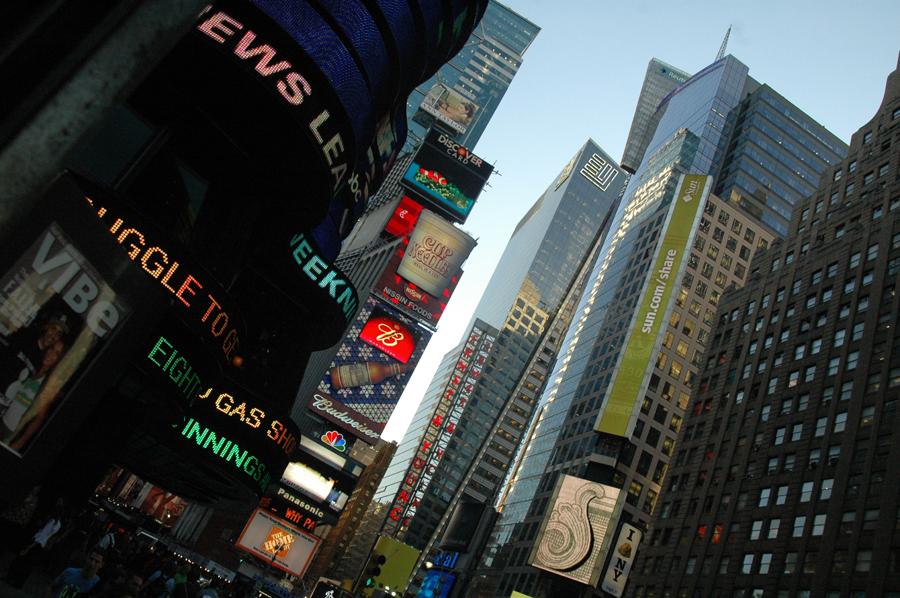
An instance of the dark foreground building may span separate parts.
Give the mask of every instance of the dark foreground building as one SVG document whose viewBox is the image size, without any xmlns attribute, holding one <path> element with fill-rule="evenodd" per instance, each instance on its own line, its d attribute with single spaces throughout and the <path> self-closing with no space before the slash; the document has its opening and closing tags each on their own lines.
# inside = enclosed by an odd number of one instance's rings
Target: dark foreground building
<svg viewBox="0 0 900 598">
<path fill-rule="evenodd" d="M 781 598 L 817 596 L 900 596 L 900 527 L 897 523 L 900 491 L 897 401 L 900 390 L 900 335 L 897 330 L 900 271 L 900 70 L 888 77 L 884 99 L 875 117 L 853 135 L 847 159 L 827 170 L 816 193 L 797 206 L 788 238 L 755 258 L 749 284 L 723 299 L 702 375 L 680 438 L 662 500 L 632 574 L 631 596 L 744 596 Z"/>
</svg>

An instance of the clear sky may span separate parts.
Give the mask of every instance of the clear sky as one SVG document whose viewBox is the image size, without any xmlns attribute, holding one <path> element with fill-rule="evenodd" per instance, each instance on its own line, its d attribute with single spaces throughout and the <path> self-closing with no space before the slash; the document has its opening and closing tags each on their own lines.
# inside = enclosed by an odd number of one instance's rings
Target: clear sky
<svg viewBox="0 0 900 598">
<path fill-rule="evenodd" d="M 753 0 L 503 0 L 505 4 L 542 28 L 525 56 L 523 65 L 474 151 L 495 165 L 495 172 L 463 228 L 480 241 L 464 266 L 465 274 L 382 437 L 400 441 L 442 356 L 458 342 L 517 222 L 579 148 L 590 137 L 616 159 L 621 157 L 648 61 L 654 57 L 693 73 L 713 62 L 728 26 L 733 25 L 727 51 L 750 67 L 750 77 L 767 84 L 845 141 L 874 114 L 882 98 L 886 77 L 896 67 L 900 45 L 900 0 Z"/>
</svg>

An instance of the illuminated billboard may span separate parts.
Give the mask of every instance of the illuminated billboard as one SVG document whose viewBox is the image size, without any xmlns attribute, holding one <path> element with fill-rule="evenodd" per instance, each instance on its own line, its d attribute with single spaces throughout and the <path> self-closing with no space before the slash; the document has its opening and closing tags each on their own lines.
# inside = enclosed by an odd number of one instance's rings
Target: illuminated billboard
<svg viewBox="0 0 900 598">
<path fill-rule="evenodd" d="M 405 194 L 400 200 L 394 212 L 385 227 L 385 232 L 397 237 L 405 238 L 411 234 L 422 210 L 422 205 L 417 202 Z"/>
<path fill-rule="evenodd" d="M 427 210 L 423 210 L 419 216 L 415 229 L 411 235 L 403 257 L 397 269 L 398 274 L 424 291 L 438 297 L 451 282 L 453 277 L 458 275 L 462 265 L 476 244 L 474 239 L 439 216 Z"/>
<path fill-rule="evenodd" d="M 75 246 L 59 225 L 53 223 L 41 232 L 0 278 L 0 376 L 0 444 L 19 456 L 25 452 L 64 400 L 71 385 L 85 370 L 104 343 L 111 338 L 130 310 L 98 271 Z"/>
<path fill-rule="evenodd" d="M 462 274 L 462 270 L 450 277 L 448 286 L 437 296 L 426 292 L 418 287 L 415 283 L 408 281 L 397 272 L 401 262 L 407 250 L 407 246 L 400 246 L 385 268 L 381 276 L 373 288 L 373 292 L 384 300 L 389 302 L 408 315 L 429 326 L 433 327 L 437 325 Z"/>
<path fill-rule="evenodd" d="M 615 371 L 614 378 L 608 390 L 603 408 L 595 424 L 595 431 L 628 438 L 632 433 L 636 420 L 636 411 L 639 407 L 653 370 L 653 357 L 660 344 L 672 302 L 673 291 L 677 286 L 701 213 L 700 208 L 706 200 L 711 186 L 711 177 L 704 175 L 681 175 L 656 254 L 631 326 L 629 335 Z"/>
<path fill-rule="evenodd" d="M 637 528 L 627 523 L 623 523 L 616 541 L 612 548 L 612 555 L 601 586 L 602 590 L 618 598 L 622 596 L 632 565 L 636 557 L 636 552 L 642 537 L 642 532 Z"/>
<path fill-rule="evenodd" d="M 459 358 L 429 423 L 391 506 L 382 531 L 393 535 L 399 530 L 405 530 L 416 513 L 419 504 L 429 486 L 435 472 L 441 461 L 485 365 L 496 338 L 494 334 L 476 325 L 472 329 L 462 348 Z"/>
<path fill-rule="evenodd" d="M 460 134 L 464 134 L 475 119 L 479 106 L 459 93 L 443 84 L 437 83 L 429 91 L 424 98 L 420 108 Z"/>
<path fill-rule="evenodd" d="M 615 524 L 616 507 L 620 489 L 564 474 L 559 478 L 553 495 L 550 500 L 550 507 L 542 522 L 534 548 L 529 556 L 528 563 L 533 566 L 587 585 L 595 586 L 599 578 L 603 555 Z"/>
<path fill-rule="evenodd" d="M 348 330 L 330 366 L 308 406 L 311 411 L 331 422 L 344 431 L 371 444 L 377 441 L 429 339 L 431 333 L 418 325 L 416 321 L 389 307 L 374 297 L 369 297 Z M 338 451 L 339 441 L 335 435 L 332 440 L 326 438 L 323 442 Z"/>
<path fill-rule="evenodd" d="M 321 540 L 315 536 L 303 531 L 289 523 L 274 516 L 258 508 L 252 515 L 235 544 L 238 548 L 247 552 L 269 565 L 296 576 L 302 577 L 316 552 Z"/>
<path fill-rule="evenodd" d="M 404 174 L 402 184 L 429 207 L 439 212 L 447 218 L 460 223 L 465 221 L 494 168 L 443 132 L 431 130 L 425 139 Z"/>
<path fill-rule="evenodd" d="M 456 574 L 448 571 L 433 568 L 426 571 L 424 578 L 417 594 L 417 598 L 448 598 L 456 580 Z"/>
</svg>

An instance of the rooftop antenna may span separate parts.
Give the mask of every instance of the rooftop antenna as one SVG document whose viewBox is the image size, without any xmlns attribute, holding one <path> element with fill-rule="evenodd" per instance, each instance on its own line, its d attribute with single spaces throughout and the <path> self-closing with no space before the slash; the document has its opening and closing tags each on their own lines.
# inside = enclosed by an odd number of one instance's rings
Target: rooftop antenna
<svg viewBox="0 0 900 598">
<path fill-rule="evenodd" d="M 729 25 L 717 55 L 716 57 L 716 61 L 722 59 L 725 55 L 727 45 L 732 27 L 733 26 Z"/>
</svg>

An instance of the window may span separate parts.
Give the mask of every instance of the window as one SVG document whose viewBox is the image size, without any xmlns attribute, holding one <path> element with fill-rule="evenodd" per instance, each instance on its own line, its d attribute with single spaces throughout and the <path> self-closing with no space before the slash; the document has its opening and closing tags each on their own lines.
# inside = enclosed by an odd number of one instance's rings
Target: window
<svg viewBox="0 0 900 598">
<path fill-rule="evenodd" d="M 814 437 L 820 437 L 824 436 L 827 427 L 828 417 L 824 416 L 817 419 L 816 425 L 814 433 Z"/>
<path fill-rule="evenodd" d="M 879 509 L 869 509 L 864 511 L 862 530 L 876 530 L 879 517 Z"/>
<path fill-rule="evenodd" d="M 801 439 L 803 427 L 803 423 L 797 423 L 793 425 L 791 433 L 791 441 L 794 442 L 798 441 Z"/>
<path fill-rule="evenodd" d="M 753 564 L 755 556 L 752 552 L 744 555 L 742 566 L 742 570 L 741 570 L 743 574 L 748 574 L 752 573 Z"/>
<path fill-rule="evenodd" d="M 797 552 L 789 552 L 785 554 L 785 562 L 784 573 L 788 574 L 797 573 L 798 554 Z"/>
<path fill-rule="evenodd" d="M 834 337 L 832 343 L 832 347 L 839 347 L 843 345 L 846 333 L 844 329 L 835 331 Z"/>
<path fill-rule="evenodd" d="M 850 269 L 858 267 L 860 263 L 861 257 L 860 252 L 854 252 L 850 257 L 848 264 L 848 266 Z"/>
<path fill-rule="evenodd" d="M 872 142 L 873 135 L 872 131 L 867 131 L 864 133 L 863 140 L 863 144 L 867 144 Z"/>
<path fill-rule="evenodd" d="M 810 354 L 813 355 L 817 354 L 820 352 L 822 345 L 822 338 L 816 338 L 811 341 L 810 346 Z"/>
<path fill-rule="evenodd" d="M 758 540 L 760 537 L 762 531 L 763 521 L 761 520 L 756 520 L 752 522 L 750 534 L 750 540 Z"/>
<path fill-rule="evenodd" d="M 784 443 L 786 432 L 786 427 L 780 427 L 776 429 L 774 439 L 774 445 L 780 445 Z"/>
<path fill-rule="evenodd" d="M 772 561 L 772 553 L 762 553 L 760 556 L 760 560 L 758 574 L 767 574 L 769 573 Z M 754 590 L 754 596 L 763 596 L 762 590 Z M 759 592 L 757 595 L 757 591 Z"/>
<path fill-rule="evenodd" d="M 876 259 L 878 255 L 878 244 L 876 243 L 871 245 L 867 247 L 866 261 L 870 261 Z"/>
<path fill-rule="evenodd" d="M 847 417 L 847 412 L 842 412 L 835 415 L 835 418 L 833 432 L 837 433 L 844 431 L 846 427 Z"/>
<path fill-rule="evenodd" d="M 822 536 L 824 531 L 826 520 L 826 514 L 818 514 L 814 516 L 811 535 L 814 536 Z"/>
<path fill-rule="evenodd" d="M 828 364 L 827 375 L 832 376 L 836 375 L 838 371 L 840 361 L 840 357 L 834 357 L 829 360 Z"/>
<path fill-rule="evenodd" d="M 871 571 L 872 559 L 872 550 L 860 550 L 857 554 L 855 569 L 856 572 L 867 572 Z"/>
<path fill-rule="evenodd" d="M 860 427 L 866 427 L 871 425 L 874 423 L 875 415 L 875 406 L 865 406 L 861 414 Z"/>
<path fill-rule="evenodd" d="M 804 372 L 804 382 L 812 382 L 815 376 L 816 366 L 812 365 L 807 367 Z"/>
<path fill-rule="evenodd" d="M 767 488 L 760 489 L 760 494 L 758 504 L 759 507 L 764 507 L 768 506 L 769 501 L 771 494 L 771 488 Z"/>
<path fill-rule="evenodd" d="M 834 484 L 834 478 L 828 479 L 823 479 L 821 483 L 820 489 L 819 500 L 827 500 L 831 498 L 833 488 Z"/>
<path fill-rule="evenodd" d="M 773 518 L 769 524 L 767 535 L 767 539 L 775 539 L 777 538 L 780 525 L 780 518 Z"/>
<path fill-rule="evenodd" d="M 797 516 L 794 520 L 793 524 L 793 528 L 792 537 L 802 537 L 804 533 L 805 526 L 806 520 L 806 516 Z"/>
<path fill-rule="evenodd" d="M 853 351 L 847 354 L 847 359 L 845 365 L 845 371 L 851 371 L 856 369 L 858 363 L 859 355 L 859 351 Z"/>
<path fill-rule="evenodd" d="M 779 486 L 777 490 L 776 505 L 781 505 L 785 504 L 788 494 L 789 487 L 786 485 L 782 486 Z"/>
<path fill-rule="evenodd" d="M 810 481 L 806 481 L 801 486 L 800 497 L 799 502 L 804 503 L 809 502 L 811 499 L 813 494 L 814 482 Z"/>
<path fill-rule="evenodd" d="M 805 355 L 805 351 L 806 347 L 805 344 L 800 344 L 795 347 L 794 354 L 794 360 L 798 360 L 802 359 Z"/>
</svg>

